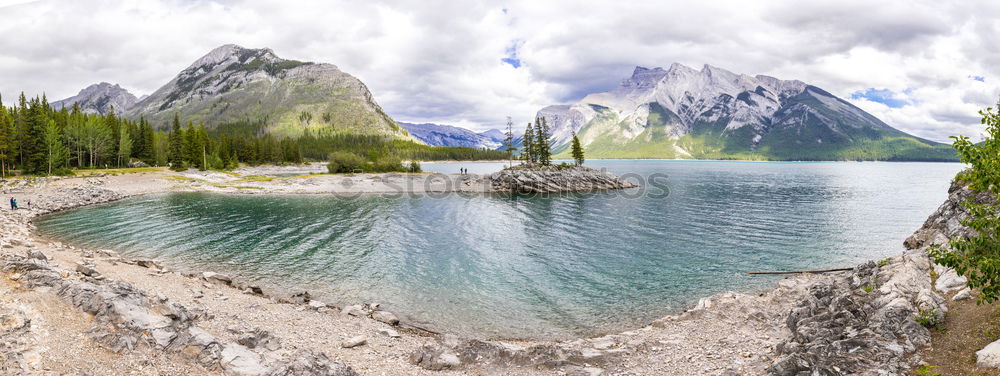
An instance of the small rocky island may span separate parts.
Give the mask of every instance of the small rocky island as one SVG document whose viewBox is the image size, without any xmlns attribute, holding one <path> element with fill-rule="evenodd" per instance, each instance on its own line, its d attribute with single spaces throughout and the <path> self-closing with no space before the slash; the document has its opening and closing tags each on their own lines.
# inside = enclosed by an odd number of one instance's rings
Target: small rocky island
<svg viewBox="0 0 1000 376">
<path fill-rule="evenodd" d="M 535 193 L 580 192 L 587 191 L 610 190 L 633 188 L 637 185 L 618 176 L 608 172 L 581 166 L 552 166 L 530 167 L 522 165 L 505 169 L 485 177 L 489 184 L 492 191 L 499 192 L 509 192 L 526 194 Z"/>
</svg>

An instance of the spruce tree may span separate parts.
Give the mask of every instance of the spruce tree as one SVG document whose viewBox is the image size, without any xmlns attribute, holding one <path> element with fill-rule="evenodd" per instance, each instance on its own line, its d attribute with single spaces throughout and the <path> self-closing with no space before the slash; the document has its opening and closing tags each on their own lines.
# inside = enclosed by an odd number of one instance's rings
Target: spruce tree
<svg viewBox="0 0 1000 376">
<path fill-rule="evenodd" d="M 42 174 L 46 172 L 47 158 L 44 142 L 44 138 L 45 128 L 48 122 L 45 110 L 41 101 L 36 97 L 30 101 L 25 127 L 26 127 L 26 142 L 22 144 L 25 155 L 25 159 L 22 169 L 25 173 L 34 174 Z"/>
<path fill-rule="evenodd" d="M 537 160 L 537 163 L 543 166 L 547 166 L 551 165 L 550 136 L 546 120 L 543 116 L 542 118 L 536 118 L 536 125 L 535 136 L 536 138 L 534 147 Z"/>
<path fill-rule="evenodd" d="M 6 179 L 7 170 L 8 168 L 10 159 L 13 152 L 12 141 L 14 135 L 13 124 L 13 120 L 9 112 L 2 104 L 2 99 L 0 99 L 0 179 Z"/>
<path fill-rule="evenodd" d="M 178 116 L 175 114 L 170 134 L 169 135 L 167 159 L 172 169 L 180 170 L 184 168 L 184 162 L 183 147 L 184 135 L 182 130 L 181 130 Z"/>
<path fill-rule="evenodd" d="M 514 152 L 518 150 L 514 145 L 514 137 L 512 132 L 513 123 L 511 117 L 507 116 L 507 129 L 506 136 L 503 143 L 504 149 L 503 149 L 507 154 L 510 161 L 510 166 L 513 166 L 513 158 Z"/>
<path fill-rule="evenodd" d="M 571 153 L 576 165 L 579 166 L 584 163 L 584 152 L 576 133 L 573 130 L 572 134 Z"/>
<path fill-rule="evenodd" d="M 530 164 L 536 163 L 537 159 L 535 155 L 535 147 L 534 149 L 535 138 L 532 123 L 528 122 L 525 132 L 522 139 L 523 149 L 522 155 L 524 160 Z"/>
<path fill-rule="evenodd" d="M 44 137 L 44 142 L 46 153 L 47 174 L 51 175 L 53 170 L 58 171 L 64 167 L 69 157 L 69 153 L 62 141 L 62 136 L 60 131 L 54 120 L 49 120 L 45 128 Z"/>
<path fill-rule="evenodd" d="M 188 126 L 185 128 L 183 140 L 183 158 L 186 165 L 201 169 L 202 153 L 202 148 L 199 141 L 200 139 L 199 135 L 192 122 L 189 122 Z"/>
</svg>

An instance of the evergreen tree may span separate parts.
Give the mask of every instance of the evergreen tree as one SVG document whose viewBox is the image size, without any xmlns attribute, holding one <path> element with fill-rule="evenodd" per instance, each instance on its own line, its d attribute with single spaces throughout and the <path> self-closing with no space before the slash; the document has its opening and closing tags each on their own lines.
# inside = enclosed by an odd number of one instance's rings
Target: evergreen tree
<svg viewBox="0 0 1000 376">
<path fill-rule="evenodd" d="M 0 179 L 6 179 L 6 175 L 8 171 L 10 160 L 14 150 L 13 146 L 14 128 L 13 120 L 10 114 L 5 107 L 2 106 L 2 99 L 0 99 Z"/>
<path fill-rule="evenodd" d="M 181 130 L 178 116 L 175 114 L 172 125 L 171 131 L 169 134 L 167 159 L 172 169 L 176 169 L 179 170 L 184 168 L 184 155 L 183 151 L 184 137 L 183 131 Z"/>
<path fill-rule="evenodd" d="M 532 127 L 532 123 L 529 122 L 527 126 L 524 134 L 522 139 L 523 149 L 522 155 L 524 160 L 530 164 L 537 162 L 537 158 L 535 154 L 535 150 L 534 146 L 535 140 L 534 131 Z"/>
<path fill-rule="evenodd" d="M 536 118 L 536 125 L 535 136 L 536 138 L 534 146 L 537 160 L 537 163 L 543 166 L 547 166 L 551 165 L 551 152 L 550 135 L 546 120 L 543 116 L 542 118 Z"/>
<path fill-rule="evenodd" d="M 46 152 L 47 174 L 51 175 L 53 170 L 58 171 L 64 168 L 69 157 L 69 153 L 62 141 L 63 139 L 60 131 L 54 120 L 49 120 L 45 128 L 44 137 L 44 143 Z"/>
<path fill-rule="evenodd" d="M 22 167 L 23 172 L 31 174 L 42 174 L 46 172 L 47 160 L 47 154 L 45 149 L 44 140 L 45 128 L 48 123 L 48 117 L 43 102 L 36 97 L 30 101 L 27 118 L 25 124 L 27 137 L 22 145 L 22 148 L 25 155 L 25 160 Z"/>
<path fill-rule="evenodd" d="M 189 122 L 188 126 L 184 129 L 183 144 L 183 158 L 186 165 L 201 169 L 202 153 L 202 148 L 199 142 L 199 136 L 196 129 L 194 128 L 193 123 Z"/>
<path fill-rule="evenodd" d="M 136 153 L 136 156 L 145 163 L 151 165 L 155 165 L 156 163 L 154 139 L 156 132 L 151 125 L 143 118 L 140 119 L 139 127 L 141 136 L 137 141 L 141 146 L 140 152 Z"/>
<path fill-rule="evenodd" d="M 572 133 L 571 154 L 574 160 L 576 165 L 579 166 L 584 163 L 584 152 L 579 140 L 574 130 Z"/>
<path fill-rule="evenodd" d="M 511 167 L 513 164 L 513 158 L 514 152 L 518 150 L 514 145 L 514 137 L 512 132 L 513 124 L 511 117 L 507 116 L 507 129 L 506 136 L 503 142 L 503 149 L 507 154 Z"/>
</svg>

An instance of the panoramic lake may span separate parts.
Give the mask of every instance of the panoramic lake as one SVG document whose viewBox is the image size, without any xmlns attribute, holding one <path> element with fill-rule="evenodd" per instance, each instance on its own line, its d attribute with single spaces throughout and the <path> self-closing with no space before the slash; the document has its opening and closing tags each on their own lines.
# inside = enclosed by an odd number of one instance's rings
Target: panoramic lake
<svg viewBox="0 0 1000 376">
<path fill-rule="evenodd" d="M 625 191 L 524 197 L 498 194 L 311 196 L 256 196 L 180 193 L 147 196 L 45 216 L 37 221 L 40 233 L 81 246 L 114 249 L 132 257 L 157 258 L 178 269 L 219 271 L 276 288 L 305 289 L 322 301 L 338 304 L 376 302 L 428 328 L 481 337 L 561 337 L 590 334 L 643 325 L 663 315 L 675 313 L 705 296 L 729 290 L 753 292 L 772 286 L 779 276 L 747 276 L 746 271 L 787 270 L 845 267 L 902 252 L 902 243 L 946 197 L 950 179 L 964 166 L 944 163 L 653 161 L 588 161 L 589 166 L 635 177 L 658 176 L 655 186 Z M 497 170 L 500 163 L 426 163 L 424 170 L 455 174 L 462 166 L 477 174 Z"/>
</svg>

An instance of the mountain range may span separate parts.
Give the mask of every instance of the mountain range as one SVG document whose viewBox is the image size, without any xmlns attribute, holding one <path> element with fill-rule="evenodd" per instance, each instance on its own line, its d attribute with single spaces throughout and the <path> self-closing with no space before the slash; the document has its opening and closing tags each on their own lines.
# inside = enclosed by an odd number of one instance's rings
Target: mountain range
<svg viewBox="0 0 1000 376">
<path fill-rule="evenodd" d="M 956 160 L 950 146 L 916 137 L 893 128 L 872 115 L 818 87 L 796 80 L 782 80 L 771 76 L 738 74 L 705 64 L 700 70 L 675 63 L 667 69 L 636 67 L 631 76 L 611 91 L 590 94 L 573 104 L 547 106 L 536 113 L 536 118 L 545 118 L 551 127 L 556 158 L 566 158 L 572 133 L 578 134 L 588 158 L 674 158 L 697 159 L 811 160 Z M 187 67 L 149 96 L 139 98 L 117 85 L 102 83 L 90 86 L 73 97 L 52 103 L 55 108 L 77 104 L 86 112 L 105 113 L 113 109 L 127 119 L 144 118 L 163 130 L 176 114 L 185 122 L 204 123 L 209 130 L 268 132 L 280 137 L 295 137 L 309 130 L 374 135 L 415 140 L 434 146 L 459 146 L 499 149 L 504 136 L 500 131 L 475 132 L 455 126 L 432 124 L 399 124 L 383 111 L 363 82 L 333 65 L 282 59 L 269 49 L 251 49 L 229 44 L 216 48 Z"/>
<path fill-rule="evenodd" d="M 536 113 L 536 117 L 545 117 L 552 131 L 557 157 L 568 157 L 568 145 L 573 132 L 577 133 L 589 158 L 644 158 L 810 160 L 955 160 L 954 151 L 947 145 L 919 138 L 895 129 L 868 113 L 818 87 L 795 80 L 783 80 L 769 76 L 738 74 L 708 65 L 699 70 L 673 63 L 668 69 L 636 67 L 632 75 L 611 91 L 587 95 L 575 104 L 547 106 Z"/>
<path fill-rule="evenodd" d="M 501 131 L 494 129 L 478 133 L 464 128 L 453 126 L 428 123 L 418 124 L 399 122 L 398 124 L 408 131 L 414 138 L 428 145 L 437 146 L 453 146 L 491 149 L 496 150 L 501 148 L 505 136 Z"/>
</svg>

